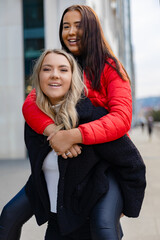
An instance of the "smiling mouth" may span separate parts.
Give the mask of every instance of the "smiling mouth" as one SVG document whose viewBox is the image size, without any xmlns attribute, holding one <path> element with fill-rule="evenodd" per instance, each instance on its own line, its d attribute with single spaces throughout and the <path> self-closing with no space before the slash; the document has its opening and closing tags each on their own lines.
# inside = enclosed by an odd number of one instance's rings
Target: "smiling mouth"
<svg viewBox="0 0 160 240">
<path fill-rule="evenodd" d="M 49 86 L 54 87 L 61 87 L 61 84 L 55 84 L 57 83 L 53 84 L 49 84 Z"/>
<path fill-rule="evenodd" d="M 74 44 L 72 45 L 77 44 L 78 41 L 79 43 L 79 39 L 72 39 L 68 40 L 68 41 L 70 45 Z"/>
</svg>

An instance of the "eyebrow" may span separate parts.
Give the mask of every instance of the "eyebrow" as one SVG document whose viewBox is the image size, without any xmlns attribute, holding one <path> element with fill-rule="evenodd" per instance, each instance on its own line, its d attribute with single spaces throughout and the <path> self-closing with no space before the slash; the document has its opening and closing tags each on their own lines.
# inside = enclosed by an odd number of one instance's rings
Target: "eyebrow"
<svg viewBox="0 0 160 240">
<path fill-rule="evenodd" d="M 77 21 L 73 23 L 76 23 L 74 24 L 81 23 L 81 21 Z M 69 24 L 69 22 L 63 22 L 63 26 L 65 24 Z"/>
<path fill-rule="evenodd" d="M 42 67 L 47 66 L 51 67 L 51 65 L 49 64 L 43 64 Z"/>
<path fill-rule="evenodd" d="M 43 65 L 41 66 L 43 67 L 47 67 L 45 66 L 51 67 L 53 66 L 49 64 L 45 64 Z M 60 65 L 57 67 L 65 67 L 69 68 L 69 66 L 65 65 Z"/>
<path fill-rule="evenodd" d="M 65 65 L 61 65 L 58 67 L 65 67 L 69 68 L 69 66 Z"/>
</svg>

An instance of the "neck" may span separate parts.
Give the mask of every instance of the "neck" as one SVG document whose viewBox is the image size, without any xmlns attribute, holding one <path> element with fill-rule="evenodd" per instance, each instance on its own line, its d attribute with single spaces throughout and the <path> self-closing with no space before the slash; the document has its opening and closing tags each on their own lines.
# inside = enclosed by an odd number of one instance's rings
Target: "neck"
<svg viewBox="0 0 160 240">
<path fill-rule="evenodd" d="M 56 108 L 60 106 L 60 103 L 56 103 L 58 104 L 54 104 L 53 103 L 52 108 Z"/>
</svg>

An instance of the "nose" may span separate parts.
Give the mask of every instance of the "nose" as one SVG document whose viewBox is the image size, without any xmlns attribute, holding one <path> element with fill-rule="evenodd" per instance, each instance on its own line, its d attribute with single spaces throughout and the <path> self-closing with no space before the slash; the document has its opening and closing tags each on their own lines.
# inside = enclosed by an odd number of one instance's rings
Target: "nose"
<svg viewBox="0 0 160 240">
<path fill-rule="evenodd" d="M 72 35 L 76 34 L 76 28 L 73 26 L 71 26 L 69 30 L 69 34 Z"/>
<path fill-rule="evenodd" d="M 59 74 L 57 69 L 55 69 L 51 72 L 51 76 L 54 80 L 55 79 L 59 78 Z"/>
</svg>

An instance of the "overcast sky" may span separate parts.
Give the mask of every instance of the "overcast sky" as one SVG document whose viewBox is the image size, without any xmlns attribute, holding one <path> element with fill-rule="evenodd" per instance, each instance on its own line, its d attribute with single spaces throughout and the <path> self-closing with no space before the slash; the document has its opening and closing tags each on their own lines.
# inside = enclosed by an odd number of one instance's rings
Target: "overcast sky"
<svg viewBox="0 0 160 240">
<path fill-rule="evenodd" d="M 152 96 L 160 96 L 160 5 L 159 0 L 131 0 L 131 12 L 132 42 L 133 46 L 135 67 L 136 87 L 136 97 L 138 98 Z"/>
</svg>

